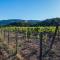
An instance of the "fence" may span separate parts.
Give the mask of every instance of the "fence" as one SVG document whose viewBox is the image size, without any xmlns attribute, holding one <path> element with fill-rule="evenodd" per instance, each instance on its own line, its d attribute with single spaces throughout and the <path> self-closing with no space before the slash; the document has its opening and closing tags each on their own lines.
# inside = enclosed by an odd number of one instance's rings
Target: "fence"
<svg viewBox="0 0 60 60">
<path fill-rule="evenodd" d="M 18 28 L 15 28 L 16 31 L 12 31 L 8 30 L 8 31 L 4 29 L 5 30 L 1 29 L 0 30 L 0 34 L 2 37 L 1 38 L 3 42 L 3 46 L 5 47 L 1 48 L 2 49 L 6 51 L 7 51 L 8 55 L 7 53 L 8 56 L 6 60 L 10 60 L 8 59 L 12 60 L 16 59 L 16 55 L 17 57 L 18 58 L 22 60 L 26 60 L 24 59 L 29 60 L 36 60 L 34 59 L 39 60 L 59 60 L 60 58 L 60 53 L 59 52 L 60 50 L 56 50 L 59 49 L 55 47 L 59 47 L 57 43 L 60 43 L 59 39 L 60 41 L 60 33 L 58 29 L 58 26 L 56 26 L 55 33 L 45 32 L 36 32 L 38 33 L 34 32 L 30 32 L 30 35 L 29 32 L 25 31 L 27 32 L 20 32 Z"/>
</svg>

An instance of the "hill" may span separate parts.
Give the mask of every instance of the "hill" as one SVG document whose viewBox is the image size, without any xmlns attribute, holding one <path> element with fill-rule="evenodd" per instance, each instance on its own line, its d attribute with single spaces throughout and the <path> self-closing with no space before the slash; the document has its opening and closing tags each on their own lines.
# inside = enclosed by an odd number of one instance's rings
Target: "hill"
<svg viewBox="0 0 60 60">
<path fill-rule="evenodd" d="M 43 21 L 37 20 L 27 20 L 15 19 L 4 20 L 0 20 L 0 26 L 54 26 L 58 24 L 60 24 L 60 18 L 50 18 L 52 19 L 47 19 Z"/>
<path fill-rule="evenodd" d="M 36 26 L 53 26 L 60 25 L 60 18 L 50 18 L 52 19 L 47 19 L 43 21 L 37 23 Z"/>
</svg>

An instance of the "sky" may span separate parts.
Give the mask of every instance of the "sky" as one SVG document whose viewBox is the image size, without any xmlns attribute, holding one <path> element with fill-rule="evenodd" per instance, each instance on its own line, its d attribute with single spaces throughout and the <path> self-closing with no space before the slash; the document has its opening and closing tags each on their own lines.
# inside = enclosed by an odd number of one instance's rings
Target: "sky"
<svg viewBox="0 0 60 60">
<path fill-rule="evenodd" d="M 1 20 L 5 19 L 3 20 L 8 19 L 19 19 L 32 20 L 42 20 L 50 18 L 60 17 L 60 0 L 0 0 L 0 20 Z"/>
</svg>

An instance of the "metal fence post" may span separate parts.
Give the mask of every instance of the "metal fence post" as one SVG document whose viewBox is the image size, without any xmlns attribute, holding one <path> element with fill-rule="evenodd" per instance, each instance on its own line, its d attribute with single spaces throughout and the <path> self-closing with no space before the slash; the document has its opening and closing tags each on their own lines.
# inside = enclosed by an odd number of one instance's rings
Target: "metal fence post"
<svg viewBox="0 0 60 60">
<path fill-rule="evenodd" d="M 40 60 L 42 60 L 42 40 L 43 36 L 41 31 L 40 36 Z"/>
<path fill-rule="evenodd" d="M 9 44 L 9 30 L 8 32 L 8 46 Z"/>
<path fill-rule="evenodd" d="M 5 38 L 5 29 L 4 31 L 4 40 Z"/>
<path fill-rule="evenodd" d="M 18 42 L 17 39 L 18 35 L 17 32 L 17 28 L 15 28 L 15 30 L 16 34 L 15 32 L 16 36 L 15 34 L 16 42 L 16 55 L 17 53 L 17 46 Z"/>
</svg>

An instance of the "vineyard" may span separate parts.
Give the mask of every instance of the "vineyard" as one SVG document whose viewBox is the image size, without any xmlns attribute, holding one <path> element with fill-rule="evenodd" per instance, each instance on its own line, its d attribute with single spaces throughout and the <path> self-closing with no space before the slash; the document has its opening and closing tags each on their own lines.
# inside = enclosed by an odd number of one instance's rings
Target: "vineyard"
<svg viewBox="0 0 60 60">
<path fill-rule="evenodd" d="M 53 26 L 48 26 L 42 27 L 44 26 L 34 27 L 18 27 L 14 26 L 10 26 L 8 27 L 0 27 L 1 29 L 5 30 L 9 31 L 7 30 L 12 31 L 16 31 L 16 29 L 23 32 L 29 31 L 30 32 L 34 32 L 32 31 L 39 32 L 55 32 L 55 28 L 57 27 Z M 59 28 L 60 30 L 60 27 Z"/>
<path fill-rule="evenodd" d="M 0 60 L 60 60 L 60 0 L 0 0 Z"/>
<path fill-rule="evenodd" d="M 12 26 L 14 27 L 9 26 L 11 27 L 0 27 L 0 54 L 1 60 L 60 60 L 60 45 L 59 47 L 60 41 L 59 42 L 60 39 L 60 27 L 58 26 L 51 26 L 41 27 L 43 26 L 37 27 L 20 27 Z"/>
</svg>

